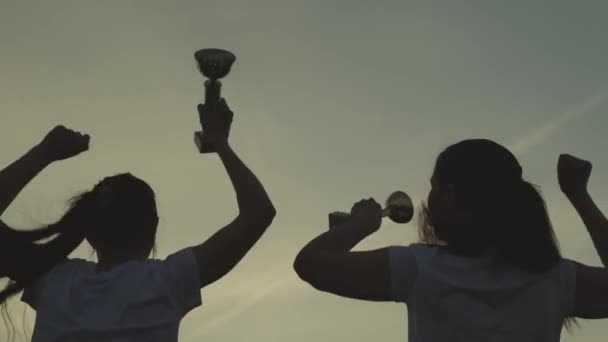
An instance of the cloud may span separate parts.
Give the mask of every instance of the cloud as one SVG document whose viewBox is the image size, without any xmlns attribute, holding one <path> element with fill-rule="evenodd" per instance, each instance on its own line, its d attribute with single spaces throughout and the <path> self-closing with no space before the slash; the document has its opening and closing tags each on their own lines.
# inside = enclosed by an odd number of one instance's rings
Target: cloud
<svg viewBox="0 0 608 342">
<path fill-rule="evenodd" d="M 275 275 L 270 277 L 264 277 L 272 280 L 254 287 L 251 291 L 241 298 L 239 298 L 239 303 L 230 308 L 223 313 L 215 317 L 199 328 L 195 331 L 189 334 L 199 337 L 204 334 L 212 332 L 215 329 L 231 321 L 251 308 L 267 297 L 287 288 L 296 288 L 298 284 L 289 284 L 294 282 L 292 274 L 277 274 L 274 271 Z"/>
<path fill-rule="evenodd" d="M 509 148 L 514 154 L 520 156 L 525 153 L 533 147 L 544 141 L 561 130 L 569 123 L 591 112 L 608 101 L 608 90 L 606 90 L 597 95 L 589 98 L 583 102 L 567 111 L 553 120 L 547 122 L 516 140 Z"/>
</svg>

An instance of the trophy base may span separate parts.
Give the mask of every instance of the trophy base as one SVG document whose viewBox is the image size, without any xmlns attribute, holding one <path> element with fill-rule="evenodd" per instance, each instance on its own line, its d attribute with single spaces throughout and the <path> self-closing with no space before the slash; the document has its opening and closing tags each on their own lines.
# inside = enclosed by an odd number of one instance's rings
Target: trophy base
<svg viewBox="0 0 608 342">
<path fill-rule="evenodd" d="M 213 146 L 210 142 L 205 139 L 205 136 L 202 131 L 198 131 L 194 133 L 194 141 L 197 148 L 200 153 L 213 153 L 214 151 Z"/>
</svg>

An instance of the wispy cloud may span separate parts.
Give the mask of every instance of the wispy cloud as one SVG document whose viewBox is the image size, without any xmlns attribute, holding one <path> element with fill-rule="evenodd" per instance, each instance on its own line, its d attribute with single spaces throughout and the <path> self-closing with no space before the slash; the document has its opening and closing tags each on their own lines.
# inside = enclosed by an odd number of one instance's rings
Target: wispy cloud
<svg viewBox="0 0 608 342">
<path fill-rule="evenodd" d="M 292 288 L 299 288 L 292 275 L 284 273 L 272 272 L 263 278 L 269 281 L 254 287 L 247 284 L 251 290 L 239 298 L 239 302 L 225 311 L 221 314 L 216 316 L 191 333 L 194 336 L 200 337 L 202 335 L 207 334 L 231 321 L 251 308 L 270 295 L 276 294 L 279 291 Z"/>
<path fill-rule="evenodd" d="M 513 153 L 519 156 L 525 153 L 531 148 L 544 141 L 561 130 L 569 123 L 595 110 L 608 101 L 608 89 L 597 95 L 587 99 L 578 105 L 566 111 L 553 120 L 551 120 L 538 127 L 537 127 L 527 134 L 517 139 L 509 148 Z"/>
</svg>

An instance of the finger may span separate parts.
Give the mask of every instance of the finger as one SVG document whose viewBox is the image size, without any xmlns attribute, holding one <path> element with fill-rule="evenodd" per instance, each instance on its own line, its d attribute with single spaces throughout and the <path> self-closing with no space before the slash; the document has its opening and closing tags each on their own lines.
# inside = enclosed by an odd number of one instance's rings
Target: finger
<svg viewBox="0 0 608 342">
<path fill-rule="evenodd" d="M 201 104 L 198 104 L 197 107 L 199 113 L 203 113 L 205 110 L 205 105 Z"/>
</svg>

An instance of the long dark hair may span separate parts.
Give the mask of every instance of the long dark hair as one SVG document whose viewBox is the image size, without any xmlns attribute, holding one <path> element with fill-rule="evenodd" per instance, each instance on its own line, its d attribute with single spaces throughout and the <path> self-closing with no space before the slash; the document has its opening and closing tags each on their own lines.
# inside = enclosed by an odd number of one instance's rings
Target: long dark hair
<svg viewBox="0 0 608 342">
<path fill-rule="evenodd" d="M 0 269 L 0 277 L 7 277 L 12 280 L 0 293 L 0 302 L 4 307 L 4 313 L 9 313 L 6 309 L 6 301 L 32 284 L 46 272 L 63 260 L 86 239 L 97 252 L 117 252 L 141 251 L 147 255 L 154 251 L 158 219 L 154 192 L 147 183 L 128 173 L 122 173 L 104 179 L 91 190 L 78 194 L 70 199 L 68 209 L 59 220 L 44 227 L 27 231 L 17 231 L 5 226 L 0 230 L 0 255 L 4 263 L 15 254 L 32 261 L 25 263 L 28 267 L 18 262 L 4 265 Z M 54 236 L 51 241 L 38 245 L 36 241 Z M 11 320 L 3 316 L 4 320 L 12 326 Z"/>
<path fill-rule="evenodd" d="M 561 258 L 559 247 L 547 210 L 546 205 L 537 187 L 522 177 L 522 169 L 516 158 L 507 148 L 487 139 L 470 139 L 451 145 L 439 154 L 434 168 L 434 179 L 439 189 L 439 196 L 447 189 L 451 189 L 460 208 L 469 212 L 467 221 L 456 226 L 450 226 L 434 215 L 441 216 L 441 213 L 433 213 L 432 206 L 424 205 L 420 213 L 420 235 L 422 242 L 438 245 L 452 253 L 476 256 L 489 252 L 495 256 L 498 263 L 508 267 L 514 267 L 533 272 L 546 272 L 557 264 Z M 573 320 L 567 319 L 565 325 L 569 328 Z"/>
</svg>

